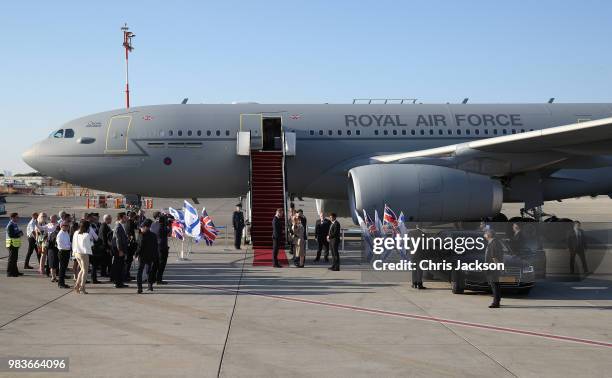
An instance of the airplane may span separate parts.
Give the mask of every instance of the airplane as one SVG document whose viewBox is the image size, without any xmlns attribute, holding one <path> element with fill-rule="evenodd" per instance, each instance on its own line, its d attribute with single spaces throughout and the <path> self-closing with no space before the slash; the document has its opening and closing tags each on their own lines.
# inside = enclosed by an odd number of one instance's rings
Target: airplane
<svg viewBox="0 0 612 378">
<path fill-rule="evenodd" d="M 341 216 L 356 216 L 364 209 L 381 213 L 385 204 L 402 211 L 413 221 L 443 221 L 472 220 L 498 215 L 504 202 L 519 202 L 536 213 L 546 201 L 612 193 L 612 104 L 600 103 L 568 104 L 557 103 L 527 104 L 465 104 L 372 103 L 368 104 L 311 104 L 301 105 L 245 103 L 223 104 L 177 104 L 133 107 L 93 114 L 68 122 L 23 153 L 23 161 L 43 174 L 85 187 L 122 194 L 171 198 L 202 198 L 244 196 L 256 182 L 253 159 L 266 153 L 280 154 L 284 201 L 289 196 L 316 198 L 319 210 L 334 211 Z"/>
</svg>

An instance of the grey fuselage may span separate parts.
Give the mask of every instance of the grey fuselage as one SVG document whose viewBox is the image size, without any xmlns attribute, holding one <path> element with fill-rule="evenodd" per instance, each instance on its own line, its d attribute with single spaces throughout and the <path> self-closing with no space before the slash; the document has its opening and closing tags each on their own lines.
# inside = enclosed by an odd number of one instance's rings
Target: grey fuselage
<svg viewBox="0 0 612 378">
<path fill-rule="evenodd" d="M 119 193 L 161 197 L 186 198 L 229 197 L 243 195 L 249 190 L 249 157 L 237 155 L 237 134 L 241 126 L 241 114 L 261 114 L 265 117 L 282 117 L 282 131 L 296 133 L 296 155 L 286 158 L 287 190 L 299 196 L 342 200 L 347 198 L 347 172 L 350 168 L 371 163 L 369 158 L 375 155 L 413 151 L 562 125 L 612 116 L 612 104 L 388 104 L 308 105 L 230 104 L 225 105 L 180 104 L 135 107 L 94 114 L 65 123 L 61 128 L 75 130 L 72 138 L 48 138 L 32 146 L 23 156 L 26 162 L 41 173 L 85 187 Z M 566 174 L 598 178 L 592 186 L 589 182 L 553 196 L 565 197 L 612 192 L 612 168 L 581 169 L 568 170 Z M 129 123 L 125 136 L 110 129 L 111 118 Z"/>
</svg>

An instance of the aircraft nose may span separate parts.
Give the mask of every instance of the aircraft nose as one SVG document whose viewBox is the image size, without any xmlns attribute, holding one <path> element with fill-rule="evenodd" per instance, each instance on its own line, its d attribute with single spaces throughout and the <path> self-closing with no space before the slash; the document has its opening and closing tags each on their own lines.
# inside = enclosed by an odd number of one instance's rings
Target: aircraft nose
<svg viewBox="0 0 612 378">
<path fill-rule="evenodd" d="M 31 167 L 35 169 L 37 169 L 36 167 L 38 160 L 37 152 L 38 148 L 38 144 L 35 144 L 26 150 L 22 155 L 22 160 Z"/>
</svg>

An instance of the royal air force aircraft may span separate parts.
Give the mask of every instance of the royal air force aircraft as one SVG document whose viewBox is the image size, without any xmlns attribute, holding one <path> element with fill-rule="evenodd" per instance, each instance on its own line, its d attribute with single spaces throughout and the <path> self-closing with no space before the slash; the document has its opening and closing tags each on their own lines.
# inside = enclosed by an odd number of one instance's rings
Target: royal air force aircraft
<svg viewBox="0 0 612 378">
<path fill-rule="evenodd" d="M 523 202 L 526 209 L 537 209 L 546 201 L 580 196 L 612 193 L 612 104 L 409 104 L 283 105 L 243 103 L 221 105 L 185 104 L 133 107 L 89 115 L 66 123 L 24 153 L 23 160 L 38 172 L 85 187 L 125 194 L 174 198 L 201 198 L 243 196 L 248 192 L 252 181 L 250 152 L 281 150 L 283 155 L 286 193 L 318 199 L 319 207 L 354 217 L 361 209 L 382 211 L 385 203 L 394 209 L 401 209 L 411 220 L 434 221 L 472 220 L 499 214 L 503 202 Z"/>
</svg>

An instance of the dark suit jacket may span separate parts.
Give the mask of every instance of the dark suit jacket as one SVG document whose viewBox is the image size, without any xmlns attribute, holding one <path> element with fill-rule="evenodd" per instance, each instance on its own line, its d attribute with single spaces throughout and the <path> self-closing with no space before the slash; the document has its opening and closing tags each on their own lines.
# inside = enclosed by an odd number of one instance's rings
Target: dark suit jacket
<svg viewBox="0 0 612 378">
<path fill-rule="evenodd" d="M 304 231 L 304 239 L 307 240 L 307 218 L 305 216 L 301 216 L 300 219 L 301 224 L 303 225 Z"/>
<path fill-rule="evenodd" d="M 568 234 L 567 242 L 568 248 L 571 252 L 584 252 L 586 249 L 586 241 L 583 229 L 579 230 L 580 237 L 577 236 L 575 231 L 572 229 Z"/>
<path fill-rule="evenodd" d="M 485 252 L 485 263 L 500 263 L 504 262 L 504 256 L 502 247 L 497 239 L 493 239 L 487 246 Z M 487 272 L 487 276 L 491 279 L 497 279 L 502 272 L 498 270 L 491 270 Z"/>
<path fill-rule="evenodd" d="M 524 248 L 524 242 L 523 231 L 519 231 L 518 233 L 512 235 L 510 240 L 510 244 L 513 250 L 513 252 L 518 253 Z"/>
<path fill-rule="evenodd" d="M 124 254 L 128 254 L 128 238 L 126 232 L 121 224 L 117 224 L 113 237 L 113 241 L 112 243 L 114 255 L 118 255 L 118 251 L 121 250 Z"/>
<path fill-rule="evenodd" d="M 240 211 L 236 211 L 233 213 L 233 217 L 232 221 L 234 229 L 238 230 L 242 230 L 243 229 L 245 225 L 244 218 L 244 214 Z"/>
<path fill-rule="evenodd" d="M 341 228 L 340 224 L 338 220 L 335 220 L 337 221 L 331 223 L 329 231 L 329 236 L 330 240 L 339 239 L 340 237 L 341 232 Z"/>
<path fill-rule="evenodd" d="M 157 235 L 149 231 L 143 234 L 139 233 L 136 237 L 137 247 L 135 252 L 135 256 L 139 258 L 142 262 L 149 263 L 154 261 L 159 258 L 158 253 L 158 248 Z"/>
<path fill-rule="evenodd" d="M 273 219 L 272 224 L 272 228 L 273 232 L 272 235 L 273 239 L 279 239 L 282 237 L 283 231 L 283 221 L 282 219 L 277 217 L 278 216 L 274 216 Z"/>
<path fill-rule="evenodd" d="M 329 231 L 331 224 L 331 223 L 328 219 L 324 218 L 323 222 L 319 219 L 316 221 L 315 226 L 315 236 L 318 240 L 323 239 L 324 241 L 329 233 Z"/>
<path fill-rule="evenodd" d="M 111 248 L 112 235 L 112 231 L 113 232 L 109 224 L 103 223 L 102 223 L 100 227 L 99 233 L 99 237 L 102 241 L 103 244 L 107 250 Z"/>
</svg>

